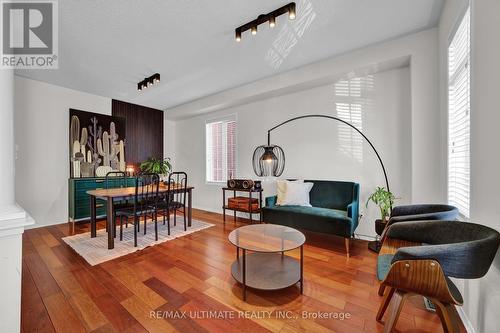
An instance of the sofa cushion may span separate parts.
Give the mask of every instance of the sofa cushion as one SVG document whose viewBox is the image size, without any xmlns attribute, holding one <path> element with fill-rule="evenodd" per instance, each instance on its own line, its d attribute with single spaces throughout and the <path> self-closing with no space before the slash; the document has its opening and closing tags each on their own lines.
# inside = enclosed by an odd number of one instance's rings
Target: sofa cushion
<svg viewBox="0 0 500 333">
<path fill-rule="evenodd" d="M 353 201 L 354 197 L 353 192 L 355 183 L 351 182 L 335 181 L 307 180 L 304 182 L 313 182 L 314 185 L 310 193 L 310 202 L 312 206 L 317 207 L 345 210 L 348 205 Z"/>
<path fill-rule="evenodd" d="M 291 182 L 298 183 L 304 183 L 304 180 L 284 180 L 280 179 L 276 181 L 277 200 L 276 201 L 277 206 L 278 205 L 282 205 L 286 197 L 287 183 Z"/>
<path fill-rule="evenodd" d="M 310 215 L 317 216 L 328 217 L 338 219 L 348 219 L 346 211 L 332 209 L 317 207 L 310 207 L 304 206 L 291 205 L 287 206 L 278 206 L 270 208 L 279 210 Z"/>
<path fill-rule="evenodd" d="M 395 255 L 389 254 L 385 254 L 383 255 L 379 255 L 377 261 L 377 277 L 379 281 L 383 281 L 386 277 L 389 271 L 392 264 L 392 260 L 394 256 Z"/>
<path fill-rule="evenodd" d="M 295 205 L 300 206 L 311 207 L 309 193 L 314 184 L 312 183 L 302 183 L 286 182 L 286 191 L 283 199 L 280 205 L 286 206 Z"/>
<path fill-rule="evenodd" d="M 353 225 L 351 218 L 347 217 L 347 211 L 336 210 L 318 207 L 290 206 L 274 206 L 263 208 L 264 222 L 283 225 L 295 228 L 338 235 L 344 237 L 352 237 Z"/>
</svg>

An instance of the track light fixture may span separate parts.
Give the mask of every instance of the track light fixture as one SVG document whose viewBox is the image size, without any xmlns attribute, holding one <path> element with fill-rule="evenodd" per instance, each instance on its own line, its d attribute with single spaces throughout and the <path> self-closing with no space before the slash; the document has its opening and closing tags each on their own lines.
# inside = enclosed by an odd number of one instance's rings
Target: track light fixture
<svg viewBox="0 0 500 333">
<path fill-rule="evenodd" d="M 240 42 L 242 37 L 242 33 L 250 29 L 251 35 L 256 35 L 258 25 L 269 22 L 269 28 L 274 28 L 276 25 L 276 18 L 284 14 L 288 14 L 288 18 L 292 20 L 296 18 L 296 6 L 295 2 L 292 2 L 275 10 L 267 14 L 263 14 L 259 15 L 256 19 L 245 24 L 235 29 L 235 38 L 236 42 Z"/>
<path fill-rule="evenodd" d="M 145 79 L 137 84 L 137 89 L 138 91 L 142 91 L 142 90 L 152 86 L 160 82 L 160 74 L 158 73 L 156 73 L 151 76 Z"/>
<path fill-rule="evenodd" d="M 270 16 L 269 20 L 269 24 L 270 28 L 274 28 L 276 25 L 276 18 L 274 16 Z"/>
</svg>

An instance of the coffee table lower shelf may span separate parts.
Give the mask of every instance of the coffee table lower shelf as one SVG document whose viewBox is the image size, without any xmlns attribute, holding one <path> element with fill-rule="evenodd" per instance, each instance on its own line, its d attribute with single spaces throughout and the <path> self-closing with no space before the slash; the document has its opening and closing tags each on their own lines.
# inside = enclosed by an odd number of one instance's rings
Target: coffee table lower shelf
<svg viewBox="0 0 500 333">
<path fill-rule="evenodd" d="M 255 289 L 262 290 L 277 290 L 289 287 L 301 281 L 301 265 L 300 261 L 291 257 L 277 253 L 263 253 L 255 252 L 246 254 L 246 269 L 245 284 L 243 281 L 243 274 L 242 270 L 243 264 L 243 256 L 239 256 L 233 263 L 231 267 L 231 272 L 234 279 L 245 286 Z"/>
</svg>

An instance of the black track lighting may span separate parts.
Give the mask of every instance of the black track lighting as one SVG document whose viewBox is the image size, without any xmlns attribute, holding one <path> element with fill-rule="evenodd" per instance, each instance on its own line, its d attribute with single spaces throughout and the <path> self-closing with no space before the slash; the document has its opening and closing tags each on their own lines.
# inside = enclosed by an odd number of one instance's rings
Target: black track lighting
<svg viewBox="0 0 500 333">
<path fill-rule="evenodd" d="M 137 84 L 137 90 L 140 91 L 141 91 L 156 84 L 160 82 L 160 74 L 158 73 L 156 73 L 151 76 L 147 78 Z"/>
<path fill-rule="evenodd" d="M 242 33 L 249 30 L 253 36 L 257 34 L 258 25 L 269 22 L 269 28 L 274 28 L 276 25 L 276 18 L 284 14 L 288 15 L 289 19 L 294 20 L 296 17 L 296 6 L 295 2 L 292 2 L 275 10 L 267 14 L 263 14 L 259 15 L 256 19 L 241 26 L 235 29 L 235 38 L 236 42 L 240 42 L 242 37 Z"/>
</svg>

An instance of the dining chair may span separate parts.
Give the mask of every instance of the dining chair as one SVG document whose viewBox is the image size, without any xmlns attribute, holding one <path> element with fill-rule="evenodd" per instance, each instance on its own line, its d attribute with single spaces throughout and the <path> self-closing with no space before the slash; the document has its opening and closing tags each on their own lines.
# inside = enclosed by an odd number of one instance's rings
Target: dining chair
<svg viewBox="0 0 500 333">
<path fill-rule="evenodd" d="M 441 321 L 445 333 L 460 333 L 454 305 L 463 305 L 463 298 L 458 289 L 450 278 L 469 279 L 475 279 L 483 277 L 488 271 L 497 252 L 500 242 L 500 234 L 494 229 L 478 224 L 463 222 L 438 221 L 434 220 L 397 223 L 389 227 L 381 254 L 390 243 L 396 241 L 404 245 L 396 250 L 390 258 L 385 269 L 378 272 L 382 279 L 382 284 L 390 289 L 384 297 L 377 314 L 376 319 L 380 322 L 390 303 L 392 307 L 384 325 L 384 332 L 392 332 L 395 326 L 404 302 L 407 297 L 414 295 L 421 295 L 431 300 Z"/>
<path fill-rule="evenodd" d="M 119 217 L 120 225 L 120 241 L 123 241 L 123 219 L 125 219 L 128 224 L 129 217 L 133 219 L 134 229 L 134 246 L 137 247 L 137 234 L 140 229 L 140 224 L 141 216 L 144 220 L 144 234 L 146 234 L 148 216 L 150 216 L 155 225 L 155 240 L 158 240 L 157 212 L 157 208 L 159 196 L 159 175 L 155 173 L 144 173 L 137 176 L 135 180 L 135 194 L 134 194 L 132 206 L 116 210 L 116 216 Z"/>
<path fill-rule="evenodd" d="M 114 170 L 107 173 L 105 177 L 104 187 L 105 189 L 118 188 L 122 188 L 127 187 L 127 176 L 126 172 Z M 116 210 L 131 207 L 131 205 L 128 201 L 128 199 L 124 199 L 126 200 L 121 200 L 117 202 L 113 202 L 114 210 L 115 213 L 113 217 L 114 237 L 116 237 Z M 126 224 L 126 228 L 128 228 L 128 221 Z M 107 223 L 106 226 L 107 229 Z"/>
<path fill-rule="evenodd" d="M 170 235 L 170 212 L 173 211 L 174 217 L 174 226 L 176 226 L 177 211 L 182 208 L 184 224 L 184 231 L 187 230 L 186 204 L 187 188 L 187 174 L 184 172 L 173 172 L 169 174 L 168 181 L 166 185 L 167 189 L 163 198 L 158 205 L 158 210 L 162 212 L 164 225 L 167 221 L 168 235 Z"/>
</svg>

